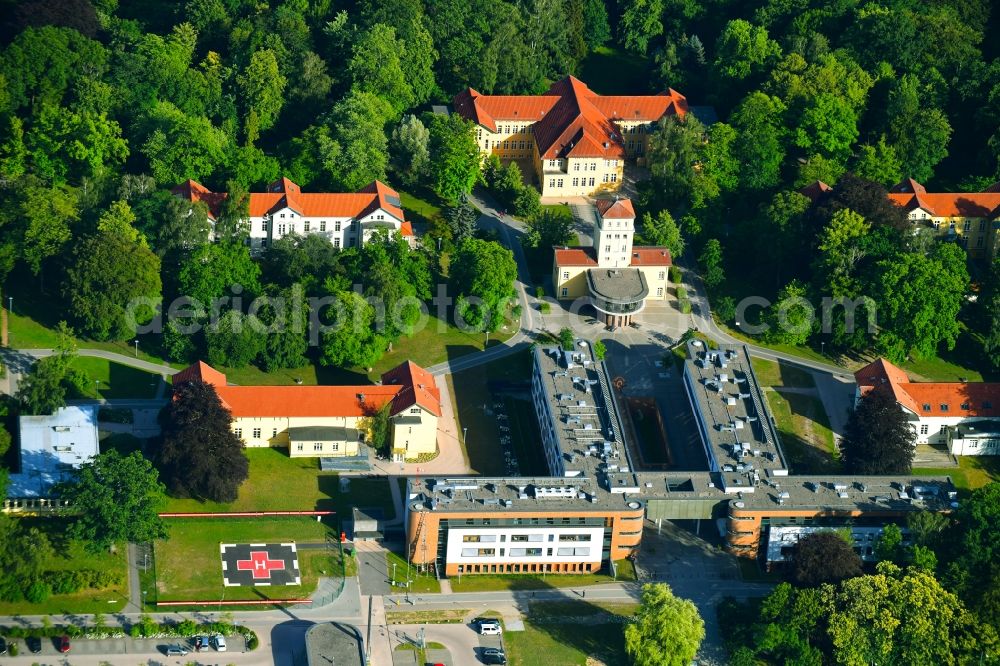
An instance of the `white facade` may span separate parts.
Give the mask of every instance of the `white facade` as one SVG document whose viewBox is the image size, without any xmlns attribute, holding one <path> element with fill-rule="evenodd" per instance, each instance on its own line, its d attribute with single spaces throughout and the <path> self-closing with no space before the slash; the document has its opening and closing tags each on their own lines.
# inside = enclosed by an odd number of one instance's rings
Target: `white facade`
<svg viewBox="0 0 1000 666">
<path fill-rule="evenodd" d="M 269 214 L 250 217 L 250 241 L 252 250 L 261 250 L 271 246 L 273 242 L 290 234 L 307 235 L 321 235 L 338 248 L 357 247 L 367 241 L 377 228 L 399 232 L 404 222 L 383 209 L 379 208 L 364 216 L 355 219 L 351 217 L 319 216 L 307 217 L 287 207 Z"/>
<path fill-rule="evenodd" d="M 602 527 L 505 526 L 501 527 L 476 527 L 449 530 L 447 542 L 447 562 L 461 565 L 544 563 L 591 563 L 600 565 L 602 558 L 604 531 Z"/>
<path fill-rule="evenodd" d="M 624 268 L 631 265 L 632 252 L 634 233 L 634 218 L 614 218 L 606 219 L 597 214 L 594 229 L 594 246 L 600 267 Z"/>
</svg>

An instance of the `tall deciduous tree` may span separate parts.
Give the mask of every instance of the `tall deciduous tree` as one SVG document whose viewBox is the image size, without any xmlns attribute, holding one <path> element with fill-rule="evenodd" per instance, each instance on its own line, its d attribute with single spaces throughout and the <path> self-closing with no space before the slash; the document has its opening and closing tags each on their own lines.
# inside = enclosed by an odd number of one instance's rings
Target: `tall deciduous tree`
<svg viewBox="0 0 1000 666">
<path fill-rule="evenodd" d="M 324 144 L 321 140 L 316 146 L 319 161 L 331 176 L 334 185 L 354 192 L 374 180 L 385 180 L 388 161 L 388 140 L 385 133 L 385 124 L 394 113 L 388 101 L 372 93 L 353 90 L 333 107 L 329 119 L 329 144 Z"/>
<path fill-rule="evenodd" d="M 453 114 L 446 116 L 434 115 L 426 117 L 430 133 L 430 157 L 434 191 L 446 201 L 455 202 L 471 191 L 479 176 L 482 159 L 475 136 L 474 125 L 457 114 Z"/>
<path fill-rule="evenodd" d="M 1000 258 L 993 260 L 991 268 L 978 302 L 980 329 L 983 335 L 983 349 L 994 368 L 1000 368 Z"/>
<path fill-rule="evenodd" d="M 517 276 L 517 267 L 512 251 L 496 242 L 472 238 L 465 241 L 451 257 L 451 276 L 454 287 L 459 297 L 464 303 L 455 307 L 467 325 L 476 330 L 497 331 L 503 322 L 507 306 L 514 295 L 514 281 Z"/>
<path fill-rule="evenodd" d="M 685 246 L 685 242 L 679 226 L 676 223 L 668 210 L 662 210 L 654 215 L 648 212 L 644 213 L 641 224 L 641 231 L 636 236 L 636 244 L 667 247 L 674 261 L 682 256 Z"/>
<path fill-rule="evenodd" d="M 593 51 L 611 40 L 611 31 L 607 9 L 604 0 L 584 0 L 582 9 L 584 28 L 584 37 L 589 48 Z"/>
<path fill-rule="evenodd" d="M 728 22 L 720 34 L 716 44 L 716 59 L 714 64 L 716 71 L 726 78 L 740 80 L 762 71 L 765 66 L 780 56 L 781 50 L 777 43 L 770 38 L 766 29 L 752 24 L 742 19 L 736 19 Z"/>
<path fill-rule="evenodd" d="M 429 147 L 430 143 L 430 133 L 420 119 L 413 115 L 407 115 L 393 131 L 392 135 L 391 164 L 396 173 L 404 183 L 411 185 L 426 177 L 429 171 L 430 157 Z"/>
<path fill-rule="evenodd" d="M 320 344 L 320 362 L 324 365 L 339 367 L 348 367 L 355 366 L 370 367 L 385 353 L 388 343 L 386 337 L 376 330 L 376 315 L 374 307 L 360 294 L 353 291 L 342 291 L 336 294 L 335 313 L 331 316 L 330 328 L 323 333 Z"/>
<path fill-rule="evenodd" d="M 39 274 L 45 261 L 59 253 L 72 237 L 71 225 L 79 219 L 78 197 L 75 190 L 59 186 L 50 189 L 36 185 L 30 185 L 23 191 L 21 211 L 25 227 L 22 246 L 22 256 L 34 273 Z"/>
<path fill-rule="evenodd" d="M 153 177 L 160 183 L 180 183 L 187 179 L 203 180 L 223 166 L 230 143 L 229 137 L 221 130 L 213 126 L 210 120 L 204 117 L 189 116 L 168 102 L 159 102 L 150 113 L 150 124 L 153 129 L 141 150 L 148 160 Z"/>
<path fill-rule="evenodd" d="M 824 93 L 815 97 L 805 109 L 795 133 L 795 144 L 808 152 L 817 152 L 825 156 L 842 161 L 850 154 L 851 148 L 858 136 L 857 116 L 850 103 L 841 96 L 830 93 Z"/>
<path fill-rule="evenodd" d="M 953 128 L 944 113 L 939 109 L 926 103 L 926 94 L 922 94 L 920 83 L 914 75 L 908 74 L 900 78 L 890 93 L 886 109 L 889 139 L 901 160 L 904 173 L 920 181 L 928 180 L 933 175 L 935 166 L 949 154 L 947 148 Z"/>
<path fill-rule="evenodd" d="M 527 221 L 528 232 L 522 237 L 522 243 L 528 247 L 549 249 L 555 246 L 567 245 L 574 237 L 573 229 L 574 222 L 572 217 L 553 210 L 544 210 L 541 214 Z"/>
<path fill-rule="evenodd" d="M 663 13 L 663 0 L 628 0 L 622 4 L 621 17 L 619 27 L 619 35 L 626 48 L 632 51 L 643 55 L 648 52 L 650 42 L 663 32 L 661 17 Z"/>
<path fill-rule="evenodd" d="M 698 262 L 702 270 L 702 278 L 705 285 L 710 291 L 720 286 L 725 280 L 725 276 L 723 266 L 723 260 L 722 247 L 718 239 L 712 238 L 707 241 L 701 253 L 698 258 Z"/>
<path fill-rule="evenodd" d="M 268 129 L 273 126 L 283 106 L 286 78 L 280 73 L 275 52 L 269 49 L 262 49 L 253 53 L 248 64 L 242 73 L 237 76 L 237 82 L 242 100 L 246 106 L 246 116 L 244 120 L 245 143 L 251 144 L 256 141 L 258 132 Z"/>
<path fill-rule="evenodd" d="M 643 585 L 641 604 L 632 623 L 625 627 L 625 648 L 635 666 L 687 666 L 695 656 L 705 636 L 704 623 L 692 601 L 675 597 L 669 585 L 660 583 Z"/>
<path fill-rule="evenodd" d="M 889 392 L 874 389 L 861 398 L 851 411 L 845 429 L 845 433 L 842 443 L 842 454 L 845 467 L 849 472 L 859 474 L 908 474 L 912 466 L 916 436 L 903 411 Z"/>
<path fill-rule="evenodd" d="M 404 74 L 401 63 L 401 55 L 404 51 L 404 44 L 397 39 L 395 28 L 380 23 L 372 26 L 354 45 L 353 54 L 348 66 L 353 82 L 353 90 L 374 94 L 389 103 L 393 110 L 393 117 L 398 118 L 402 111 L 412 106 L 414 99 L 414 93 Z"/>
<path fill-rule="evenodd" d="M 71 528 L 74 536 L 85 540 L 93 550 L 105 550 L 119 542 L 141 543 L 167 538 L 166 526 L 157 513 L 165 503 L 165 488 L 159 480 L 157 472 L 151 463 L 137 451 L 124 456 L 112 449 L 97 456 L 74 471 L 72 479 L 58 489 L 59 496 L 70 503 L 79 513 Z"/>
<path fill-rule="evenodd" d="M 174 398 L 162 413 L 163 442 L 156 461 L 162 479 L 171 495 L 218 502 L 232 502 L 236 500 L 240 486 L 249 475 L 249 463 L 243 450 L 243 443 L 231 429 L 232 415 L 222 404 L 212 385 L 199 381 L 193 381 L 174 388 Z"/>
<path fill-rule="evenodd" d="M 766 337 L 771 342 L 779 344 L 797 345 L 804 345 L 808 340 L 813 330 L 815 312 L 808 300 L 808 292 L 805 286 L 800 282 L 794 280 L 782 288 L 777 295 L 777 299 L 768 310 L 767 319 L 769 326 Z"/>
<path fill-rule="evenodd" d="M 260 293 L 260 268 L 252 259 L 246 246 L 229 243 L 205 244 L 191 255 L 191 257 L 180 267 L 179 282 L 180 295 L 196 299 L 207 309 L 215 299 L 241 295 L 246 299 Z"/>
<path fill-rule="evenodd" d="M 902 161 L 897 154 L 896 149 L 886 141 L 886 137 L 883 134 L 875 145 L 865 144 L 858 147 L 858 152 L 853 167 L 854 173 L 860 178 L 876 182 L 887 187 L 899 182 L 903 178 Z"/>
<path fill-rule="evenodd" d="M 209 364 L 239 368 L 244 367 L 255 361 L 264 348 L 265 336 L 261 325 L 236 310 L 229 310 L 217 321 L 211 323 L 205 331 L 206 348 Z"/>
<path fill-rule="evenodd" d="M 76 348 L 72 330 L 63 321 L 58 324 L 59 337 L 54 354 L 41 358 L 34 363 L 30 372 L 20 378 L 16 397 L 24 412 L 31 415 L 39 415 L 52 414 L 66 405 L 66 390 L 65 381 L 76 352 Z"/>
<path fill-rule="evenodd" d="M 785 129 L 782 122 L 785 106 L 780 100 L 760 92 L 753 92 L 744 99 L 734 111 L 729 121 L 737 132 L 737 137 L 733 142 L 733 156 L 742 164 L 741 177 L 743 185 L 753 189 L 763 189 L 774 185 L 779 181 L 780 169 L 785 157 Z"/>
<path fill-rule="evenodd" d="M 135 335 L 135 326 L 147 323 L 155 313 L 155 306 L 161 295 L 160 260 L 148 247 L 116 234 L 101 232 L 84 239 L 75 249 L 63 288 L 63 295 L 71 305 L 74 320 L 81 333 L 98 340 L 124 340 Z"/>
</svg>

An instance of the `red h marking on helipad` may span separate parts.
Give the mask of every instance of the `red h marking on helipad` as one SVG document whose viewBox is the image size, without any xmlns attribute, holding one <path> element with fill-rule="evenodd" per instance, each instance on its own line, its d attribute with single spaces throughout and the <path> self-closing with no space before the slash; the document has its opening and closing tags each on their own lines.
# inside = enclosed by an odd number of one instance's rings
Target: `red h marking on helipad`
<svg viewBox="0 0 1000 666">
<path fill-rule="evenodd" d="M 237 569 L 242 571 L 251 570 L 254 579 L 267 578 L 271 578 L 271 570 L 283 570 L 286 566 L 284 560 L 280 559 L 270 559 L 266 551 L 252 551 L 248 560 L 238 560 L 236 563 Z"/>
</svg>

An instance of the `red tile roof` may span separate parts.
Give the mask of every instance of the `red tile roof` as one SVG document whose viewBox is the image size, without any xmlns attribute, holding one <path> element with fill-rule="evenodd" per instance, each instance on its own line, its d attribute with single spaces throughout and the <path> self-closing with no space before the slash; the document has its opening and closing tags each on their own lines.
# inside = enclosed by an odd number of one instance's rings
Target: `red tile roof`
<svg viewBox="0 0 1000 666">
<path fill-rule="evenodd" d="M 249 216 L 258 217 L 287 207 L 303 216 L 310 217 L 359 218 L 380 209 L 397 218 L 402 224 L 401 234 L 405 236 L 413 235 L 412 227 L 405 219 L 398 192 L 378 180 L 373 182 L 356 193 L 302 193 L 300 186 L 284 177 L 268 185 L 267 191 L 250 193 L 249 200 Z M 227 193 L 214 193 L 192 180 L 172 189 L 174 194 L 190 201 L 202 200 L 208 203 L 214 220 L 222 200 L 227 197 Z"/>
<path fill-rule="evenodd" d="M 1000 206 L 1000 193 L 995 192 L 981 193 L 899 193 L 893 192 L 888 195 L 891 201 L 902 207 L 908 212 L 919 208 L 936 217 L 996 217 Z"/>
<path fill-rule="evenodd" d="M 597 267 L 597 261 L 592 247 L 558 247 L 554 249 L 556 265 L 562 267 L 578 266 Z"/>
<path fill-rule="evenodd" d="M 560 267 L 580 266 L 591 267 L 598 267 L 595 253 L 593 247 L 555 247 L 554 252 L 556 265 Z M 650 266 L 668 266 L 673 265 L 669 249 L 662 247 L 643 246 L 633 248 L 630 264 L 631 267 Z"/>
<path fill-rule="evenodd" d="M 635 212 L 631 200 L 626 198 L 619 199 L 599 199 L 596 203 L 596 207 L 602 218 L 607 219 L 635 219 Z"/>
<path fill-rule="evenodd" d="M 807 197 L 814 202 L 823 194 L 832 190 L 832 188 L 823 181 L 818 180 L 800 189 L 799 193 Z"/>
<path fill-rule="evenodd" d="M 926 188 L 921 184 L 912 178 L 906 178 L 889 189 L 889 193 L 909 193 L 913 194 L 922 193 L 926 193 Z"/>
<path fill-rule="evenodd" d="M 214 193 L 195 181 L 190 179 L 170 190 L 174 195 L 191 202 L 202 201 L 207 205 L 209 211 L 208 216 L 214 222 L 220 213 L 222 203 L 227 197 L 227 193 Z"/>
<path fill-rule="evenodd" d="M 572 75 L 556 82 L 542 96 L 486 96 L 470 88 L 454 96 L 453 105 L 456 112 L 493 132 L 497 131 L 496 121 L 528 121 L 534 123 L 532 130 L 542 159 L 573 157 L 595 157 L 609 159 L 622 159 L 625 155 L 623 140 L 613 120 L 654 122 L 667 115 L 685 116 L 688 107 L 685 97 L 672 89 L 653 96 L 599 96 Z"/>
<path fill-rule="evenodd" d="M 645 247 L 633 247 L 632 255 L 630 265 L 634 267 L 645 266 L 668 266 L 672 265 L 672 259 L 669 250 L 664 247 L 643 246 Z"/>
<path fill-rule="evenodd" d="M 345 386 L 227 386 L 225 375 L 201 361 L 175 374 L 173 379 L 175 386 L 187 381 L 200 380 L 213 385 L 221 400 L 235 417 L 361 417 L 391 402 L 393 416 L 415 403 L 440 417 L 440 393 L 431 373 L 408 361 L 383 375 L 383 385 Z M 388 377 L 397 381 L 385 382 Z"/>
<path fill-rule="evenodd" d="M 441 416 L 440 392 L 431 373 L 411 361 L 407 361 L 395 368 L 384 373 L 381 378 L 384 386 L 402 386 L 401 390 L 395 396 L 393 400 L 392 413 L 397 414 L 414 405 L 418 405 L 437 416 Z"/>
<path fill-rule="evenodd" d="M 953 417 L 1000 417 L 1000 383 L 936 382 L 911 382 L 905 372 L 884 359 L 879 359 L 854 373 L 862 396 L 873 390 L 889 390 L 899 404 L 920 416 Z M 942 411 L 942 404 L 947 407 Z"/>
</svg>

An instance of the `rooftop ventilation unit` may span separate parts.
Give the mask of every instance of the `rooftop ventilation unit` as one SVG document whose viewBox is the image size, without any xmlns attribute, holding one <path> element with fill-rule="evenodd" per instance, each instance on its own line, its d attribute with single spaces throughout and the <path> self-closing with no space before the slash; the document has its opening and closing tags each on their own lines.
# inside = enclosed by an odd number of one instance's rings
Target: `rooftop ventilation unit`
<svg viewBox="0 0 1000 666">
<path fill-rule="evenodd" d="M 787 491 L 781 491 L 779 494 L 779 498 L 784 499 L 790 499 L 790 493 Z"/>
</svg>

